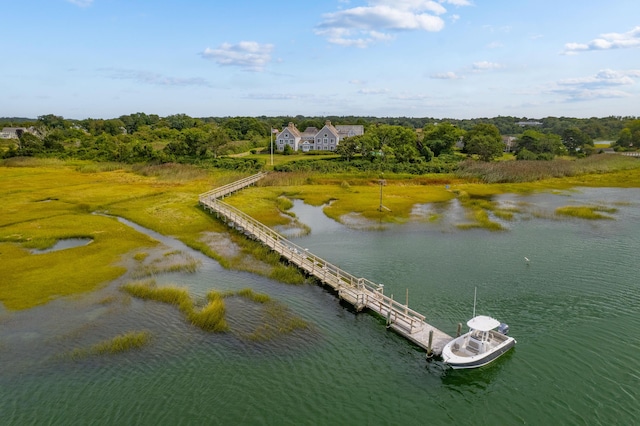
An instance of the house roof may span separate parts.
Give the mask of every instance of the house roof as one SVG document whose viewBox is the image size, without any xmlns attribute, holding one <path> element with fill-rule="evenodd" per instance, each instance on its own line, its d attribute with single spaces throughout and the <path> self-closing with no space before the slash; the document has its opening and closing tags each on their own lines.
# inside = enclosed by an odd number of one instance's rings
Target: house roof
<svg viewBox="0 0 640 426">
<path fill-rule="evenodd" d="M 347 137 L 348 136 L 354 136 L 363 135 L 364 133 L 364 127 L 361 125 L 336 125 L 335 127 L 341 136 Z"/>
<path fill-rule="evenodd" d="M 299 131 L 295 126 L 294 124 L 290 122 L 288 126 L 284 128 L 283 129 L 277 136 L 278 138 L 285 130 L 289 130 L 289 131 L 294 137 L 299 138 L 301 137 L 301 135 Z"/>
<path fill-rule="evenodd" d="M 315 127 L 307 127 L 301 135 L 303 137 L 309 137 L 313 138 L 318 132 L 319 130 Z"/>
</svg>

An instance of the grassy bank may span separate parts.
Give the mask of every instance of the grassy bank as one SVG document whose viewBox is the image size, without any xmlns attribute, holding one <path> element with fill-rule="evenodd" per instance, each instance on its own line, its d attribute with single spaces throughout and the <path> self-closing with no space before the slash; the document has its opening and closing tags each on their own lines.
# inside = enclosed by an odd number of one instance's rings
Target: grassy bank
<svg viewBox="0 0 640 426">
<path fill-rule="evenodd" d="M 0 301 L 9 310 L 25 309 L 45 303 L 55 298 L 94 290 L 125 273 L 120 261 L 134 252 L 141 263 L 144 259 L 145 248 L 155 246 L 156 242 L 109 217 L 92 214 L 98 212 L 120 216 L 165 235 L 176 237 L 191 247 L 220 261 L 223 266 L 257 273 L 288 283 L 304 283 L 304 275 L 295 268 L 281 263 L 279 256 L 258 243 L 230 230 L 196 205 L 198 194 L 246 175 L 234 172 L 205 170 L 191 166 L 172 164 L 153 166 L 126 166 L 110 163 L 15 158 L 0 162 L 0 197 L 3 207 L 0 211 Z M 585 186 L 640 187 L 640 163 L 639 159 L 610 155 L 598 155 L 579 161 L 472 163 L 462 170 L 460 175 L 442 174 L 413 177 L 401 175 L 385 175 L 382 188 L 379 176 L 365 173 L 314 175 L 306 173 L 273 173 L 257 185 L 237 193 L 225 200 L 269 226 L 290 225 L 295 220 L 289 212 L 292 199 L 300 199 L 311 205 L 322 206 L 326 215 L 338 221 L 359 220 L 368 223 L 401 223 L 410 220 L 416 205 L 459 201 L 467 213 L 466 221 L 458 225 L 462 228 L 503 229 L 495 218 L 508 221 L 517 211 L 516 207 L 506 208 L 491 201 L 494 195 L 505 193 L 523 193 Z M 65 250 L 36 254 L 30 250 L 52 247 L 56 242 L 68 238 L 88 238 L 92 244 Z M 604 216 L 602 211 L 587 211 L 579 205 L 555 213 L 575 217 Z M 140 277 L 166 272 L 166 268 L 150 264 Z M 187 262 L 178 268 L 183 271 L 197 268 L 197 262 Z M 383 209 L 379 210 L 381 189 Z M 436 214 L 427 220 L 437 220 Z"/>
<path fill-rule="evenodd" d="M 227 171 L 209 171 L 190 166 L 170 164 L 159 166 L 134 166 L 49 159 L 15 158 L 0 162 L 0 197 L 3 207 L 0 211 L 0 301 L 9 310 L 27 309 L 57 298 L 94 290 L 127 272 L 120 263 L 130 253 L 155 246 L 157 242 L 110 217 L 93 214 L 97 212 L 120 216 L 165 235 L 176 237 L 190 246 L 220 261 L 224 266 L 244 269 L 274 277 L 288 277 L 289 282 L 303 282 L 303 276 L 293 268 L 282 265 L 277 257 L 238 235 L 228 234 L 228 228 L 197 206 L 198 194 L 233 181 L 246 175 Z M 202 239 L 207 231 L 227 235 L 239 248 L 239 253 L 231 259 L 221 256 Z M 89 238 L 93 243 L 80 247 L 35 255 L 31 250 L 51 247 L 58 241 L 70 238 Z M 152 265 L 146 274 L 163 272 Z M 196 268 L 196 263 L 192 262 L 180 268 Z"/>
<path fill-rule="evenodd" d="M 68 356 L 74 359 L 78 359 L 85 358 L 89 356 L 100 355 L 113 355 L 141 348 L 147 345 L 151 340 L 151 334 L 146 331 L 142 331 L 138 332 L 130 332 L 116 336 L 111 339 L 102 341 L 88 348 L 77 348 L 68 354 Z"/>
</svg>

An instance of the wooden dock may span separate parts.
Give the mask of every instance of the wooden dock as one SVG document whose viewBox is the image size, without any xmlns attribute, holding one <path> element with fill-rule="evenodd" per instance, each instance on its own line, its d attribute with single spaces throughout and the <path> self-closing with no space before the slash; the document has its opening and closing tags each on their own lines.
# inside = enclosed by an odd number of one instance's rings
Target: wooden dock
<svg viewBox="0 0 640 426">
<path fill-rule="evenodd" d="M 453 338 L 424 321 L 425 316 L 396 301 L 391 297 L 384 295 L 384 286 L 360 277 L 354 276 L 288 240 L 270 228 L 230 205 L 221 201 L 225 196 L 251 185 L 264 177 L 267 173 L 258 174 L 242 179 L 200 195 L 199 202 L 207 210 L 215 214 L 230 226 L 250 237 L 258 240 L 307 273 L 313 276 L 336 291 L 340 298 L 350 303 L 358 311 L 368 309 L 377 313 L 387 320 L 387 326 L 410 341 L 426 350 L 428 354 L 440 355 L 444 346 Z"/>
</svg>

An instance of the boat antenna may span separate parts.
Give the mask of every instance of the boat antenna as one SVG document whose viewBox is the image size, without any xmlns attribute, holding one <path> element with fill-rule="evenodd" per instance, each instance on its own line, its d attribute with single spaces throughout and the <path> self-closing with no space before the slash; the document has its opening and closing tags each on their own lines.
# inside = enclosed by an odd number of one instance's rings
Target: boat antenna
<svg viewBox="0 0 640 426">
<path fill-rule="evenodd" d="M 474 292 L 474 301 L 473 310 L 473 314 L 472 318 L 475 318 L 476 306 L 477 288 L 478 287 L 475 287 Z"/>
</svg>

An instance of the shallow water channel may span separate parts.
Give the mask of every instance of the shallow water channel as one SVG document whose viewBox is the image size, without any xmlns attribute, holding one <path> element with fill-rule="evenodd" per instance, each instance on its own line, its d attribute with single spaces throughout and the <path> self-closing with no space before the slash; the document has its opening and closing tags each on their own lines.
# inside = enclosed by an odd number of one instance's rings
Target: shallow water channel
<svg viewBox="0 0 640 426">
<path fill-rule="evenodd" d="M 506 424 L 633 424 L 640 415 L 640 336 L 640 287 L 637 263 L 640 240 L 640 189 L 584 188 L 555 194 L 503 195 L 496 200 L 521 208 L 512 221 L 502 222 L 507 231 L 458 230 L 452 218 L 461 213 L 456 203 L 416 206 L 412 222 L 401 225 L 383 225 L 374 230 L 348 228 L 325 217 L 320 209 L 295 201 L 293 211 L 312 233 L 291 240 L 351 273 L 385 285 L 385 292 L 404 302 L 408 289 L 410 307 L 426 315 L 429 323 L 451 334 L 472 315 L 474 287 L 478 289 L 477 313 L 491 315 L 508 324 L 518 343 L 515 349 L 489 366 L 469 371 L 450 371 L 438 361 L 426 362 L 424 352 L 384 327 L 384 320 L 367 313 L 356 314 L 325 289 L 316 285 L 290 286 L 251 274 L 227 270 L 179 242 L 130 224 L 161 242 L 160 253 L 180 251 L 202 263 L 196 274 L 171 273 L 155 276 L 158 285 L 173 283 L 185 286 L 198 298 L 212 288 L 222 291 L 246 288 L 272 296 L 310 323 L 310 330 L 267 342 L 248 341 L 237 333 L 208 334 L 187 324 L 176 308 L 123 296 L 118 281 L 95 293 L 63 300 L 23 312 L 0 312 L 0 413 L 7 424 L 365 424 L 448 424 L 462 422 L 485 425 Z M 71 360 L 61 354 L 131 330 L 149 330 L 153 336 L 151 344 L 140 350 L 117 355 Z M 604 205 L 617 208 L 611 220 L 592 221 L 554 216 L 554 209 L 565 205 Z M 232 331 L 249 319 L 238 306 L 228 307 Z M 434 210 L 442 217 L 436 222 L 425 220 Z"/>
</svg>

